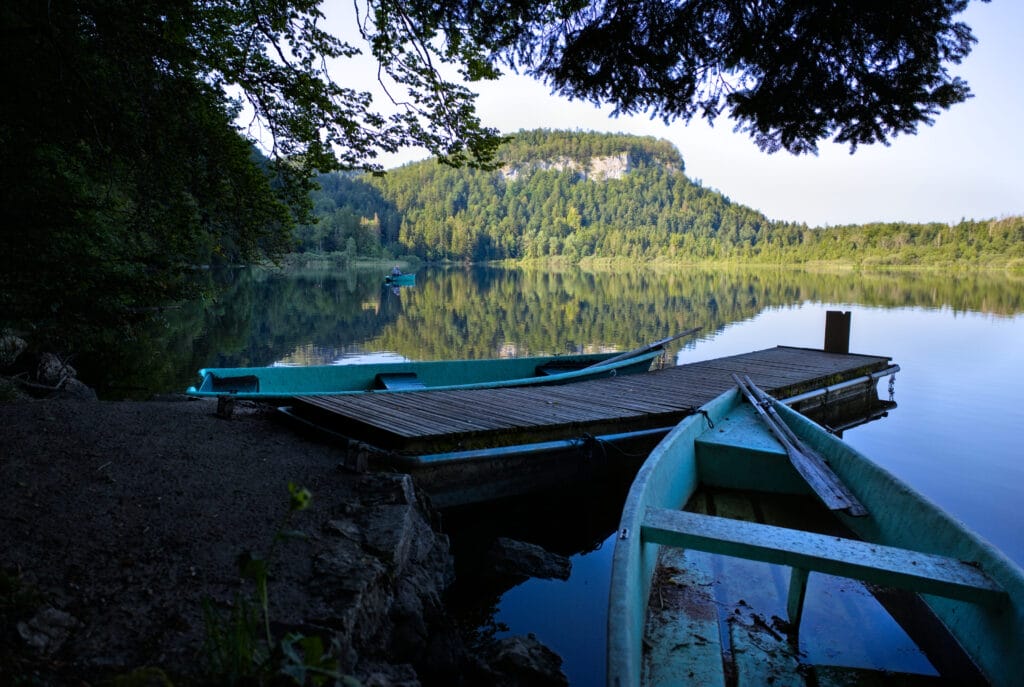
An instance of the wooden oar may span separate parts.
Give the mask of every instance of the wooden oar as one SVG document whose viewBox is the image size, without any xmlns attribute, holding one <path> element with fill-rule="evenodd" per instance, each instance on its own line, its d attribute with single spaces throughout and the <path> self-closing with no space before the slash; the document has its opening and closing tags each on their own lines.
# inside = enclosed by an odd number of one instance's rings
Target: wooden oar
<svg viewBox="0 0 1024 687">
<path fill-rule="evenodd" d="M 785 434 L 790 443 L 808 453 L 813 453 L 813 455 L 823 461 L 818 454 L 808 447 L 805 446 L 785 421 L 779 415 L 772 404 L 770 395 L 769 395 L 754 384 L 748 375 L 744 375 L 743 379 L 749 389 L 757 399 L 759 405 L 771 419 L 774 424 Z"/>
<path fill-rule="evenodd" d="M 671 342 L 686 336 L 692 335 L 701 329 L 701 327 L 696 327 L 684 331 L 678 334 L 653 342 L 632 350 L 618 354 L 612 357 L 590 365 L 583 369 L 602 366 L 640 355 L 659 348 L 662 348 Z"/>
<path fill-rule="evenodd" d="M 741 391 L 756 410 L 769 429 L 784 447 L 792 464 L 822 502 L 831 510 L 844 510 L 851 516 L 867 516 L 867 510 L 828 465 L 820 455 L 801 441 L 771 406 L 771 398 L 757 387 L 748 377 L 743 382 L 735 372 L 732 376 Z"/>
</svg>

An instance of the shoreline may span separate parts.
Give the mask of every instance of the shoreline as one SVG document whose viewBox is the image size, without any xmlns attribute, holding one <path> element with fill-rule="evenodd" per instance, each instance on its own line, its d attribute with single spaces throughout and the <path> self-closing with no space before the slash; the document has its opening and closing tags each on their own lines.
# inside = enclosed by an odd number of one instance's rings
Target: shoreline
<svg viewBox="0 0 1024 687">
<path fill-rule="evenodd" d="M 237 559 L 242 553 L 266 554 L 288 513 L 290 482 L 313 493 L 308 509 L 295 513 L 288 527 L 302 534 L 279 541 L 269 565 L 268 600 L 272 632 L 322 636 L 342 671 L 365 684 L 472 684 L 481 678 L 501 685 L 486 660 L 469 654 L 443 605 L 443 595 L 455 575 L 447 538 L 432 527 L 432 511 L 407 474 L 355 473 L 343 469 L 340 450 L 297 434 L 254 405 L 241 406 L 230 421 L 216 416 L 216 402 L 182 398 L 173 400 L 133 401 L 36 400 L 0 403 L 0 578 L 10 590 L 0 611 L 4 649 L 0 653 L 0 673 L 47 685 L 100 681 L 144 667 L 158 670 L 176 684 L 216 683 L 203 613 L 204 603 L 224 614 L 254 587 L 239 574 Z"/>
</svg>

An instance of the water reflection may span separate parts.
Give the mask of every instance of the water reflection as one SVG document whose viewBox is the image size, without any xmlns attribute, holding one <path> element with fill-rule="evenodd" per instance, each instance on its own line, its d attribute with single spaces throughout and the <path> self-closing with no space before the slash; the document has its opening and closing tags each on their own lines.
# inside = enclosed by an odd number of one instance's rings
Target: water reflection
<svg viewBox="0 0 1024 687">
<path fill-rule="evenodd" d="M 590 647 L 603 647 L 607 582 L 607 562 L 600 563 L 611 551 L 610 539 L 617 526 L 631 477 L 620 475 L 616 478 L 576 482 L 551 491 L 484 504 L 447 510 L 442 515 L 443 529 L 450 535 L 456 564 L 456 580 L 445 601 L 467 636 L 482 639 L 509 634 L 510 624 L 520 633 L 525 626 L 536 632 L 547 611 L 549 623 L 557 634 L 571 617 L 576 640 Z M 538 545 L 551 552 L 571 558 L 573 569 L 569 581 L 511 578 L 492 575 L 487 560 L 487 552 L 500 536 Z M 559 598 L 551 603 L 541 603 L 536 596 L 554 592 Z M 575 653 L 568 646 L 554 649 L 563 655 Z M 540 630 L 541 634 L 551 636 L 551 626 Z M 577 666 L 588 666 L 587 661 L 576 661 Z M 586 616 L 595 622 L 579 623 Z M 567 604 L 573 608 L 571 613 L 564 613 Z M 520 600 L 508 594 L 523 594 Z M 590 577 L 599 578 L 591 584 Z"/>
<path fill-rule="evenodd" d="M 809 302 L 850 303 L 887 308 L 912 305 L 918 308 L 984 312 L 1003 317 L 1024 311 L 1024 279 L 998 274 L 972 274 L 819 272 L 777 269 L 719 271 L 690 267 L 656 270 L 638 269 L 603 271 L 473 268 L 421 270 L 415 288 L 383 289 L 380 269 L 276 272 L 255 269 L 226 271 L 209 275 L 213 296 L 167 310 L 133 340 L 82 363 L 107 397 L 179 391 L 194 382 L 196 370 L 205 366 L 257 366 L 286 361 L 297 364 L 329 363 L 352 354 L 385 350 L 413 360 L 489 357 L 628 349 L 700 325 L 704 339 L 769 309 Z"/>
</svg>

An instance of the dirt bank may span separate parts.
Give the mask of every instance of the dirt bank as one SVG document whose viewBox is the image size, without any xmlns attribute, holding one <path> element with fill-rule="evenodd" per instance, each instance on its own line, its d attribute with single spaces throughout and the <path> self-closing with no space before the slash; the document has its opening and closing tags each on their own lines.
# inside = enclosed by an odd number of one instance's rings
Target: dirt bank
<svg viewBox="0 0 1024 687">
<path fill-rule="evenodd" d="M 289 481 L 312 492 L 312 506 L 296 514 L 289 527 L 306 535 L 281 541 L 271 562 L 269 598 L 275 633 L 321 634 L 334 643 L 341 668 L 358 675 L 364 684 L 419 684 L 466 672 L 450 627 L 444 621 L 440 593 L 450 581 L 451 562 L 446 538 L 434 534 L 407 475 L 357 475 L 344 470 L 336 448 L 303 438 L 255 408 L 240 409 L 231 421 L 216 417 L 212 401 L 95 402 L 61 400 L 0 403 L 0 619 L 0 675 L 52 684 L 92 682 L 142 666 L 158 666 L 179 683 L 199 681 L 209 672 L 202 608 L 205 599 L 224 614 L 238 594 L 252 595 L 253 585 L 240 577 L 237 559 L 245 551 L 264 556 L 289 509 Z"/>
</svg>

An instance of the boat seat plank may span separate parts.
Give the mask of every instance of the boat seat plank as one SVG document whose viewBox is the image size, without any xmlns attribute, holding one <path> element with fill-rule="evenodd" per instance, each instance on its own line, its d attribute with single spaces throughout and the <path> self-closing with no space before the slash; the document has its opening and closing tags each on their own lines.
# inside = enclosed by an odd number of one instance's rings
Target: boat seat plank
<svg viewBox="0 0 1024 687">
<path fill-rule="evenodd" d="M 260 381 L 258 376 L 254 375 L 225 376 L 211 375 L 211 386 L 210 391 L 221 393 L 235 394 L 242 393 L 258 393 L 260 389 Z"/>
<path fill-rule="evenodd" d="M 656 543 L 790 566 L 797 569 L 820 572 L 898 588 L 986 605 L 995 606 L 1005 603 L 1007 595 L 1003 588 L 977 567 L 953 558 L 832 536 L 669 509 L 649 508 L 645 514 L 641 535 L 644 540 Z"/>
<path fill-rule="evenodd" d="M 413 372 L 407 373 L 380 373 L 376 375 L 375 380 L 376 387 L 380 389 L 393 390 L 401 390 L 422 389 L 426 387 L 418 378 L 417 374 Z"/>
<path fill-rule="evenodd" d="M 558 361 L 553 361 L 543 365 L 538 365 L 535 369 L 535 374 L 540 377 L 561 374 L 581 369 L 579 366 L 570 366 Z"/>
</svg>

